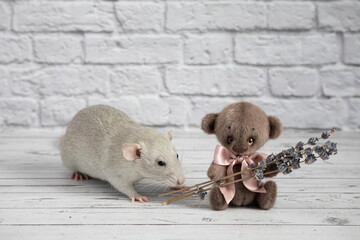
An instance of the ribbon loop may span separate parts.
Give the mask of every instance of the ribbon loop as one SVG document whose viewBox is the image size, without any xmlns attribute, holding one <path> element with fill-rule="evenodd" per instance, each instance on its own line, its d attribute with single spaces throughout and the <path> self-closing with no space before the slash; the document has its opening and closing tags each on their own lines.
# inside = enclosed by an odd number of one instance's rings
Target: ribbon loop
<svg viewBox="0 0 360 240">
<path fill-rule="evenodd" d="M 247 179 L 243 181 L 244 186 L 249 190 L 253 192 L 266 193 L 266 191 L 264 187 L 259 188 L 257 182 L 256 178 L 251 178 L 251 171 L 246 171 L 251 164 L 254 163 L 256 164 L 262 160 L 266 159 L 266 154 L 260 153 L 255 153 L 251 155 L 238 157 L 231 152 L 227 148 L 217 144 L 215 151 L 214 156 L 214 163 L 218 165 L 224 166 L 228 166 L 227 171 L 227 176 L 232 175 L 233 173 L 233 166 L 237 164 L 241 164 L 241 172 L 243 172 L 241 175 L 242 179 Z M 235 196 L 235 184 L 231 184 L 219 187 L 228 205 Z M 234 181 L 234 177 L 227 178 L 225 182 L 229 182 Z"/>
</svg>

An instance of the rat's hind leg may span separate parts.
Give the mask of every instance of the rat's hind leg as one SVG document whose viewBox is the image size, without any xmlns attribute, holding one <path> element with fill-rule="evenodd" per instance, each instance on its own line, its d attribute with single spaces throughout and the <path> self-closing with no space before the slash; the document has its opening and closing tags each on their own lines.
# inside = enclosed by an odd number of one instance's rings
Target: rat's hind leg
<svg viewBox="0 0 360 240">
<path fill-rule="evenodd" d="M 276 183 L 272 181 L 269 181 L 264 184 L 264 188 L 266 189 L 266 193 L 258 193 L 255 200 L 258 205 L 261 209 L 263 209 L 267 210 L 273 207 L 275 203 L 277 195 L 277 187 Z"/>
<path fill-rule="evenodd" d="M 72 179 L 76 181 L 81 180 L 81 181 L 83 180 L 87 180 L 91 178 L 92 177 L 90 177 L 87 175 L 80 172 L 74 172 L 70 177 L 70 179 Z"/>
</svg>

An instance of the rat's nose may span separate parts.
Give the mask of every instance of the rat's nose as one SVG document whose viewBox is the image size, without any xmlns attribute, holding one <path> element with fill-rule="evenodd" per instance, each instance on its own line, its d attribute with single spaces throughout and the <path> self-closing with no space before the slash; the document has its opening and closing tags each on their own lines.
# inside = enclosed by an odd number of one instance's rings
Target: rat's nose
<svg viewBox="0 0 360 240">
<path fill-rule="evenodd" d="M 244 146 L 235 146 L 234 145 L 233 150 L 238 153 L 243 153 L 247 151 L 248 149 L 248 147 Z"/>
<path fill-rule="evenodd" d="M 179 177 L 177 181 L 178 186 L 179 185 L 182 185 L 183 184 L 185 180 L 184 181 L 184 177 Z"/>
</svg>

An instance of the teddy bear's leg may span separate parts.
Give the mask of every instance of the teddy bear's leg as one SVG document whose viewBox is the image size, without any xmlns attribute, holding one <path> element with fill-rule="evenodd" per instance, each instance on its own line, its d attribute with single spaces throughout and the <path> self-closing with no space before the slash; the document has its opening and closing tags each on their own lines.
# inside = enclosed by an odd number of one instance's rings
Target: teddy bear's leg
<svg viewBox="0 0 360 240">
<path fill-rule="evenodd" d="M 225 210 L 228 206 L 228 205 L 225 199 L 218 186 L 214 186 L 211 190 L 209 195 L 210 199 L 210 203 L 213 209 L 216 210 Z"/>
<path fill-rule="evenodd" d="M 239 182 L 235 184 L 235 188 L 236 190 L 235 195 L 231 202 L 231 204 L 235 205 L 236 206 L 243 206 L 248 205 L 254 201 L 256 194 L 256 193 L 250 191 L 244 186 L 242 182 Z"/>
<path fill-rule="evenodd" d="M 273 207 L 275 203 L 277 195 L 277 187 L 276 183 L 272 181 L 269 181 L 264 184 L 264 188 L 266 189 L 266 193 L 258 193 L 255 199 L 256 202 L 261 209 L 263 209 L 267 210 Z"/>
</svg>

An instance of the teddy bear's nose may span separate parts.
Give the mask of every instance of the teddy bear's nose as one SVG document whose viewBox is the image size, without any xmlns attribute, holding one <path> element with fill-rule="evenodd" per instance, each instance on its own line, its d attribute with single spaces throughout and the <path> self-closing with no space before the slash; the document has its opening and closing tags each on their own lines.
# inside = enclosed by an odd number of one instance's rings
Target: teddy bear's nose
<svg viewBox="0 0 360 240">
<path fill-rule="evenodd" d="M 247 151 L 248 149 L 248 147 L 246 146 L 235 146 L 234 145 L 233 150 L 238 153 L 243 153 Z"/>
</svg>

